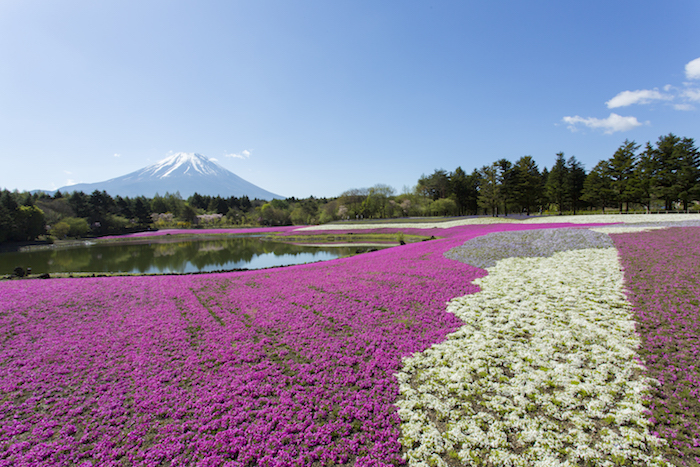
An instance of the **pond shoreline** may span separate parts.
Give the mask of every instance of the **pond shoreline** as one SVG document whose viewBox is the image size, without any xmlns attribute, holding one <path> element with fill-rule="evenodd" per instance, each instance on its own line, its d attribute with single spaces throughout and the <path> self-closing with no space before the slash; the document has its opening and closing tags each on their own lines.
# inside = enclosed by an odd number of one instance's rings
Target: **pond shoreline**
<svg viewBox="0 0 700 467">
<path fill-rule="evenodd" d="M 377 236 L 365 235 L 355 239 L 346 237 L 309 235 L 290 238 L 285 236 L 256 234 L 240 235 L 215 235 L 209 233 L 202 235 L 165 235 L 148 237 L 71 241 L 55 245 L 40 245 L 4 254 L 1 280 L 95 277 L 205 274 L 235 272 L 283 267 L 299 264 L 307 264 L 352 256 L 399 245 L 395 236 L 381 235 Z M 111 264 L 100 262 L 105 252 L 117 248 L 122 252 L 144 247 L 126 255 L 127 261 L 146 257 L 136 251 L 145 251 L 147 256 L 153 255 L 152 262 Z M 75 268 L 49 266 L 62 258 L 84 258 L 87 263 Z M 181 258 L 174 263 L 162 262 L 164 256 L 169 257 L 175 255 Z M 36 260 L 37 255 L 48 256 L 48 260 Z M 210 242 L 217 244 L 224 242 L 220 247 L 206 246 Z"/>
</svg>

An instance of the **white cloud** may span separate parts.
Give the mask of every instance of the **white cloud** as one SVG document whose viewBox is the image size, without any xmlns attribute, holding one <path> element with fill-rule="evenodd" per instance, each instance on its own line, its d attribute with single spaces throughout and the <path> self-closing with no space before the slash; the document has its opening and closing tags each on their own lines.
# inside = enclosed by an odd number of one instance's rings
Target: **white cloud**
<svg viewBox="0 0 700 467">
<path fill-rule="evenodd" d="M 685 65 L 685 71 L 687 79 L 691 80 L 694 79 L 700 79 L 700 58 L 696 58 Z"/>
<path fill-rule="evenodd" d="M 216 158 L 209 158 L 209 160 L 214 162 L 218 162 L 218 159 Z"/>
<path fill-rule="evenodd" d="M 700 102 L 700 89 L 685 89 L 682 94 L 685 98 L 693 102 Z"/>
<path fill-rule="evenodd" d="M 687 111 L 691 111 L 696 109 L 695 108 L 693 105 L 689 104 L 675 104 L 674 107 L 675 110 Z"/>
<path fill-rule="evenodd" d="M 638 104 L 647 104 L 658 101 L 664 101 L 675 110 L 682 111 L 696 111 L 695 102 L 700 102 L 700 88 L 694 87 L 697 83 L 685 82 L 680 87 L 669 84 L 664 85 L 661 92 L 658 88 L 629 91 L 622 91 L 606 102 L 607 108 L 611 109 Z M 575 132 L 582 126 L 594 129 L 600 129 L 607 134 L 626 131 L 651 122 L 639 122 L 636 117 L 629 116 L 625 117 L 612 113 L 606 119 L 600 119 L 591 117 L 585 118 L 578 116 L 566 116 L 562 120 L 570 130 Z M 700 79 L 700 58 L 688 62 L 685 66 L 685 73 L 688 80 Z"/>
<path fill-rule="evenodd" d="M 71 179 L 67 179 L 65 185 L 67 186 L 74 185 L 77 183 L 73 180 Z"/>
<path fill-rule="evenodd" d="M 72 174 L 72 172 L 67 170 L 63 170 L 64 173 L 70 175 Z"/>
<path fill-rule="evenodd" d="M 647 104 L 656 100 L 672 100 L 674 96 L 660 93 L 656 88 L 651 90 L 624 91 L 618 94 L 610 100 L 605 103 L 609 109 L 628 106 L 634 104 Z"/>
<path fill-rule="evenodd" d="M 635 117 L 630 116 L 624 117 L 611 112 L 610 116 L 604 119 L 591 118 L 585 118 L 578 116 L 570 117 L 568 116 L 563 118 L 563 121 L 568 124 L 568 128 L 572 131 L 577 131 L 578 129 L 577 125 L 580 124 L 593 129 L 602 129 L 604 133 L 609 134 L 626 131 L 630 130 L 642 125 Z"/>
<path fill-rule="evenodd" d="M 251 156 L 251 152 L 247 150 L 243 150 L 242 152 L 238 154 L 234 153 L 228 154 L 224 154 L 224 157 L 234 158 L 243 159 L 247 159 Z"/>
<path fill-rule="evenodd" d="M 114 157 L 119 158 L 121 157 L 121 154 L 116 153 L 115 152 Z"/>
</svg>

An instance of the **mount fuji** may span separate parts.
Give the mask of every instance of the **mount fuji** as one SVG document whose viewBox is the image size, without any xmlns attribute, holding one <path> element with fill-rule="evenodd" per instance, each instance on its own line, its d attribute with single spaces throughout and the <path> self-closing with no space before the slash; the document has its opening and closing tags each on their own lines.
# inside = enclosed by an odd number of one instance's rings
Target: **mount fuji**
<svg viewBox="0 0 700 467">
<path fill-rule="evenodd" d="M 263 189 L 245 180 L 206 157 L 195 153 L 176 153 L 152 165 L 126 175 L 101 182 L 76 184 L 58 188 L 63 192 L 82 191 L 89 194 L 95 190 L 105 191 L 111 195 L 135 197 L 140 196 L 152 197 L 157 193 L 163 195 L 167 192 L 173 194 L 178 191 L 184 199 L 194 194 L 228 197 L 233 196 L 238 197 L 247 196 L 251 199 L 255 198 L 269 200 L 283 197 Z"/>
</svg>

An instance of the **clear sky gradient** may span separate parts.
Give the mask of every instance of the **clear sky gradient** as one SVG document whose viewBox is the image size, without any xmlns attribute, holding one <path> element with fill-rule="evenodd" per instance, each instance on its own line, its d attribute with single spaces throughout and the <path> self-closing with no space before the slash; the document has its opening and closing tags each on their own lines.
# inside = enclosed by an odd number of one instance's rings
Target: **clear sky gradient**
<svg viewBox="0 0 700 467">
<path fill-rule="evenodd" d="M 70 183 L 102 181 L 137 170 L 176 152 L 199 152 L 260 187 L 287 197 L 335 197 L 345 190 L 387 183 L 400 192 L 436 169 L 471 171 L 503 157 L 513 161 L 531 154 L 541 168 L 551 167 L 558 151 L 578 158 L 589 171 L 599 160 L 610 157 L 626 138 L 643 144 L 670 133 L 700 140 L 700 1 L 553 1 L 380 1 L 344 0 L 158 1 L 140 0 L 60 1 L 8 0 L 0 2 L 0 187 L 13 190 L 54 189 Z"/>
</svg>

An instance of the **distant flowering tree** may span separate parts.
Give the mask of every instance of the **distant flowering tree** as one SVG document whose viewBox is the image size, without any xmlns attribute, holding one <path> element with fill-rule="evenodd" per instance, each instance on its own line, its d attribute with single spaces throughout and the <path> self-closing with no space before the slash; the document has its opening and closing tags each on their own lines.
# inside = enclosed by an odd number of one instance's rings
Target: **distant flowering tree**
<svg viewBox="0 0 700 467">
<path fill-rule="evenodd" d="M 400 206 L 402 210 L 404 215 L 408 215 L 409 211 L 411 207 L 411 201 L 408 199 L 404 199 L 400 204 Z"/>
<path fill-rule="evenodd" d="M 199 224 L 209 225 L 213 224 L 217 224 L 220 223 L 223 216 L 222 214 L 205 214 L 201 215 L 197 215 L 197 219 Z"/>
<path fill-rule="evenodd" d="M 167 212 L 165 213 L 155 213 L 151 214 L 151 218 L 153 223 L 156 227 L 163 227 L 172 225 L 174 222 L 174 214 Z"/>
</svg>

